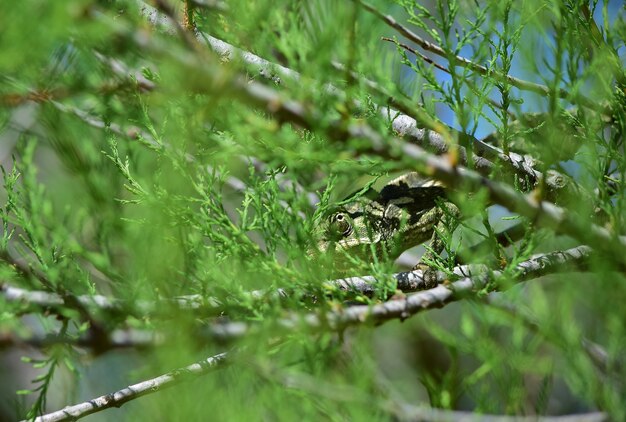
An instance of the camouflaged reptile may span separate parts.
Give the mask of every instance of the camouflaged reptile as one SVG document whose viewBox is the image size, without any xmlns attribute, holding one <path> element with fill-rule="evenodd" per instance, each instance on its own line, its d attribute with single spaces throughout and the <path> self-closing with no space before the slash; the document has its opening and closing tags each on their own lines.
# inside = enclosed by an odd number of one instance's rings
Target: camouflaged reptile
<svg viewBox="0 0 626 422">
<path fill-rule="evenodd" d="M 424 262 L 432 259 L 443 250 L 444 244 L 439 234 L 448 226 L 455 226 L 459 213 L 458 208 L 447 199 L 445 187 L 440 183 L 423 178 L 416 173 L 408 173 L 389 182 L 379 192 L 371 188 L 344 205 L 335 208 L 326 213 L 317 221 L 315 233 L 316 249 L 313 253 L 331 254 L 335 272 L 342 274 L 349 272 L 351 265 L 349 257 L 358 257 L 365 260 L 372 259 L 374 254 L 379 259 L 395 259 L 405 250 L 430 240 L 430 248 L 413 269 L 428 269 Z"/>
</svg>

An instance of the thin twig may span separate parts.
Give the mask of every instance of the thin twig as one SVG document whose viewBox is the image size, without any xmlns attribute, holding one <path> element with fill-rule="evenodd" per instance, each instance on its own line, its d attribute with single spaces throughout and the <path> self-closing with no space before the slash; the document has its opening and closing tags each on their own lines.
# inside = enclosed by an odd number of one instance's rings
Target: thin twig
<svg viewBox="0 0 626 422">
<path fill-rule="evenodd" d="M 436 62 L 436 61 L 415 49 L 409 46 L 394 39 L 387 37 L 381 37 L 382 40 L 394 43 L 395 44 L 410 52 L 421 59 L 421 60 L 446 73 L 451 74 L 450 70 L 444 66 Z M 487 98 L 487 101 L 494 107 L 503 110 L 502 104 L 499 103 L 491 98 Z M 510 119 L 516 119 L 517 116 L 512 112 L 508 110 L 505 110 Z M 475 90 L 475 86 L 476 85 L 472 84 L 471 88 Z M 469 84 L 472 82 L 469 80 L 465 81 Z"/>
<path fill-rule="evenodd" d="M 492 307 L 507 314 L 513 318 L 522 322 L 525 328 L 535 333 L 542 334 L 546 341 L 555 342 L 554 338 L 550 333 L 546 334 L 548 330 L 545 321 L 540 321 L 533 318 L 523 312 L 513 303 L 500 296 L 489 296 L 486 302 Z M 582 349 L 590 360 L 603 375 L 611 375 L 611 360 L 605 348 L 594 342 L 586 338 L 582 338 L 580 342 Z M 618 362 L 613 368 L 619 365 Z"/>
<path fill-rule="evenodd" d="M 609 414 L 602 412 L 597 412 L 565 415 L 559 416 L 522 416 L 502 415 L 484 414 L 460 411 L 453 411 L 410 405 L 403 405 L 398 419 L 402 421 L 443 422 L 537 422 L 541 421 L 546 422 L 600 422 L 609 421 Z"/>
<path fill-rule="evenodd" d="M 138 398 L 173 386 L 187 380 L 193 379 L 206 374 L 225 365 L 230 357 L 227 353 L 222 353 L 207 358 L 190 365 L 180 368 L 162 375 L 127 387 L 118 391 L 111 393 L 74 405 L 66 407 L 58 411 L 43 415 L 35 419 L 36 422 L 51 422 L 74 421 L 94 413 L 113 407 L 119 407 L 128 402 Z"/>
<path fill-rule="evenodd" d="M 446 67 L 438 63 L 434 60 L 424 54 L 404 43 L 399 42 L 395 39 L 387 37 L 381 37 L 381 40 L 390 42 L 395 44 L 410 52 L 421 59 L 423 61 L 430 64 L 436 68 L 446 73 L 451 74 L 451 71 Z"/>
</svg>

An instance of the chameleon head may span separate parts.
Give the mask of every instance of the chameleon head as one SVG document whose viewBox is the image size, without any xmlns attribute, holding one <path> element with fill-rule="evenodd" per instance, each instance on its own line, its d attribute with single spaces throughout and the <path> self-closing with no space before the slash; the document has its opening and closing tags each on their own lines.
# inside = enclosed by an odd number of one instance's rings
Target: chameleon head
<svg viewBox="0 0 626 422">
<path fill-rule="evenodd" d="M 315 247 L 310 250 L 309 255 L 314 256 L 321 254 L 330 255 L 336 270 L 343 271 L 349 268 L 350 264 L 349 257 L 371 260 L 372 252 L 382 254 L 384 223 L 383 215 L 384 211 L 378 203 L 362 197 L 353 202 L 334 209 L 319 218 L 314 233 Z"/>
<path fill-rule="evenodd" d="M 441 220 L 441 215 L 436 210 L 436 201 L 444 196 L 444 190 L 442 186 L 416 178 L 413 172 L 389 182 L 380 192 L 371 189 L 366 193 L 320 217 L 315 226 L 314 235 L 315 247 L 310 249 L 309 255 L 314 257 L 323 254 L 330 255 L 335 272 L 343 273 L 354 266 L 352 258 L 358 258 L 365 261 L 371 261 L 375 258 L 382 259 L 395 259 L 405 250 L 430 239 L 435 225 Z"/>
</svg>

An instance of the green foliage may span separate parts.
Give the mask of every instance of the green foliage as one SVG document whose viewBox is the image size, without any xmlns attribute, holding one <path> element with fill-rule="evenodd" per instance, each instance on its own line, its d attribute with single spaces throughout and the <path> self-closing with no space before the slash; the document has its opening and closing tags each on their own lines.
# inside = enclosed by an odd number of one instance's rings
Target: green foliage
<svg viewBox="0 0 626 422">
<path fill-rule="evenodd" d="M 4 5 L 0 18 L 0 155 L 3 183 L 0 192 L 0 345 L 31 344 L 20 364 L 36 375 L 4 379 L 16 404 L 0 408 L 0 418 L 32 418 L 76 402 L 84 401 L 227 350 L 234 355 L 227 367 L 122 406 L 123 418 L 218 419 L 390 420 L 408 418 L 406 405 L 509 415 L 543 415 L 603 411 L 613 420 L 624 420 L 624 284 L 625 259 L 613 251 L 624 245 L 624 149 L 626 77 L 624 71 L 625 10 L 612 2 L 457 0 L 374 2 L 317 0 L 305 2 L 284 1 L 160 2 L 161 25 L 147 19 L 145 5 L 131 0 L 44 2 L 30 0 Z M 459 263 L 478 265 L 490 279 L 457 303 L 433 312 L 434 299 L 410 320 L 377 326 L 365 315 L 349 328 L 335 321 L 356 310 L 407 299 L 391 275 L 417 263 L 414 249 L 407 267 L 375 254 L 373 261 L 350 255 L 348 276 L 372 275 L 376 283 L 369 294 L 339 287 L 334 260 L 315 254 L 315 232 L 328 211 L 408 171 L 453 180 L 450 196 L 464 215 L 440 233 L 445 252 L 428 264 L 450 278 L 438 289 L 453 289 Z M 586 244 L 595 249 L 584 265 L 553 267 L 523 285 L 525 264 L 536 255 Z M 397 126 L 408 117 L 437 132 L 446 151 L 421 139 L 424 150 L 411 156 L 411 136 Z M 188 7 L 194 32 L 166 19 L 170 6 Z M 438 48 L 422 49 L 380 15 L 386 15 Z M 229 56 L 211 51 L 208 35 L 244 50 Z M 106 390 L 92 386 L 88 370 L 102 365 Z M 450 174 L 437 173 L 431 153 L 440 155 Z M 547 215 L 571 216 L 571 220 L 551 224 Z M 9 287 L 28 293 L 19 300 L 9 296 Z M 70 375 L 71 388 L 62 388 L 61 379 Z M 516 223 L 519 230 L 499 234 Z M 274 63 L 269 66 L 245 51 Z M 521 154 L 517 163 L 506 154 Z"/>
</svg>

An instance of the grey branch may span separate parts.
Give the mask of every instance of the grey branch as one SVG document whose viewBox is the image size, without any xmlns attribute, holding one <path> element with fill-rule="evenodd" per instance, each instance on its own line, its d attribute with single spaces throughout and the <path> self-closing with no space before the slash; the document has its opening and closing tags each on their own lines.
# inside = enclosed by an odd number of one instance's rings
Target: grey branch
<svg viewBox="0 0 626 422">
<path fill-rule="evenodd" d="M 548 273 L 553 273 L 566 266 L 570 268 L 584 269 L 586 262 L 592 253 L 592 249 L 586 246 L 580 246 L 568 250 L 539 255 L 517 265 L 518 276 L 517 280 L 521 281 L 542 276 Z M 345 291 L 354 291 L 369 296 L 374 294 L 378 282 L 374 276 L 362 276 L 335 280 L 330 283 Z M 426 290 L 428 286 L 422 270 L 396 273 L 393 276 L 397 283 L 397 289 L 405 293 Z M 452 270 L 453 277 L 469 278 L 482 276 L 491 272 L 491 278 L 496 279 L 502 276 L 501 271 L 492 271 L 485 265 L 459 265 Z M 436 271 L 436 282 L 440 284 L 448 282 L 451 276 L 442 271 Z"/>
<path fill-rule="evenodd" d="M 478 270 L 463 266 L 458 270 L 467 272 L 463 278 L 451 283 L 441 284 L 434 288 L 416 293 L 401 299 L 393 300 L 372 306 L 364 305 L 352 306 L 342 310 L 318 314 L 312 313 L 306 316 L 296 316 L 283 320 L 281 324 L 286 327 L 295 327 L 303 322 L 311 328 L 320 328 L 327 327 L 335 330 L 339 330 L 349 326 L 365 324 L 379 324 L 392 319 L 405 319 L 423 311 L 435 308 L 440 308 L 451 302 L 459 300 L 467 296 L 480 291 L 504 275 L 501 271 Z M 515 280 L 517 282 L 535 278 L 557 270 L 566 265 L 583 265 L 593 250 L 586 246 L 579 246 L 571 249 L 542 255 L 523 262 L 518 265 Z M 418 282 L 420 275 L 416 273 Z M 412 275 L 414 273 L 399 273 Z"/>
<path fill-rule="evenodd" d="M 210 315 L 216 315 L 224 311 L 224 307 L 216 298 L 205 298 L 200 295 L 189 295 L 170 298 L 157 301 L 135 300 L 131 302 L 100 295 L 80 295 L 73 297 L 73 302 L 77 303 L 85 308 L 109 315 L 128 316 L 132 315 L 140 317 L 166 315 L 173 309 L 190 311 L 195 310 Z M 56 311 L 69 307 L 67 300 L 57 293 L 19 288 L 5 283 L 0 283 L 0 294 L 5 302 L 22 304 L 25 312 L 31 312 L 36 309 L 42 308 Z M 250 292 L 251 299 L 262 300 L 264 295 L 260 292 Z M 280 296 L 285 294 L 282 290 L 278 290 L 275 295 Z"/>
<path fill-rule="evenodd" d="M 574 414 L 559 416 L 518 416 L 504 415 L 482 414 L 470 412 L 458 411 L 453 411 L 402 404 L 398 404 L 402 407 L 397 412 L 399 421 L 413 421 L 428 422 L 432 421 L 443 422 L 536 422 L 540 421 L 547 422 L 603 422 L 609 420 L 609 415 L 605 413 L 601 412 Z"/>
<path fill-rule="evenodd" d="M 70 345 L 82 348 L 89 348 L 95 354 L 99 354 L 114 349 L 126 349 L 131 348 L 136 350 L 144 348 L 153 348 L 162 344 L 166 341 L 165 336 L 161 332 L 128 328 L 129 329 L 117 329 L 110 332 L 104 332 L 94 335 L 93 330 L 77 335 L 71 335 L 49 334 L 37 333 L 26 335 L 15 333 L 0 333 L 0 348 L 29 346 L 34 348 L 43 349 L 57 344 Z"/>
<path fill-rule="evenodd" d="M 27 290 L 1 283 L 0 290 L 4 300 L 8 302 L 20 302 L 31 306 L 46 307 L 58 307 L 64 305 L 65 301 L 59 294 L 40 291 Z M 110 299 L 104 296 L 98 295 L 86 296 L 76 296 L 76 301 L 81 304 L 88 307 L 94 306 L 100 309 L 106 310 L 115 308 L 117 305 L 113 303 Z"/>
<path fill-rule="evenodd" d="M 94 413 L 113 407 L 119 407 L 127 402 L 138 398 L 145 395 L 152 394 L 163 389 L 171 387 L 183 381 L 196 378 L 216 369 L 223 367 L 227 360 L 227 352 L 210 357 L 185 367 L 180 368 L 157 377 L 129 386 L 121 390 L 92 399 L 82 403 L 66 407 L 58 411 L 43 415 L 35 419 L 36 422 L 49 422 L 74 421 Z"/>
</svg>

